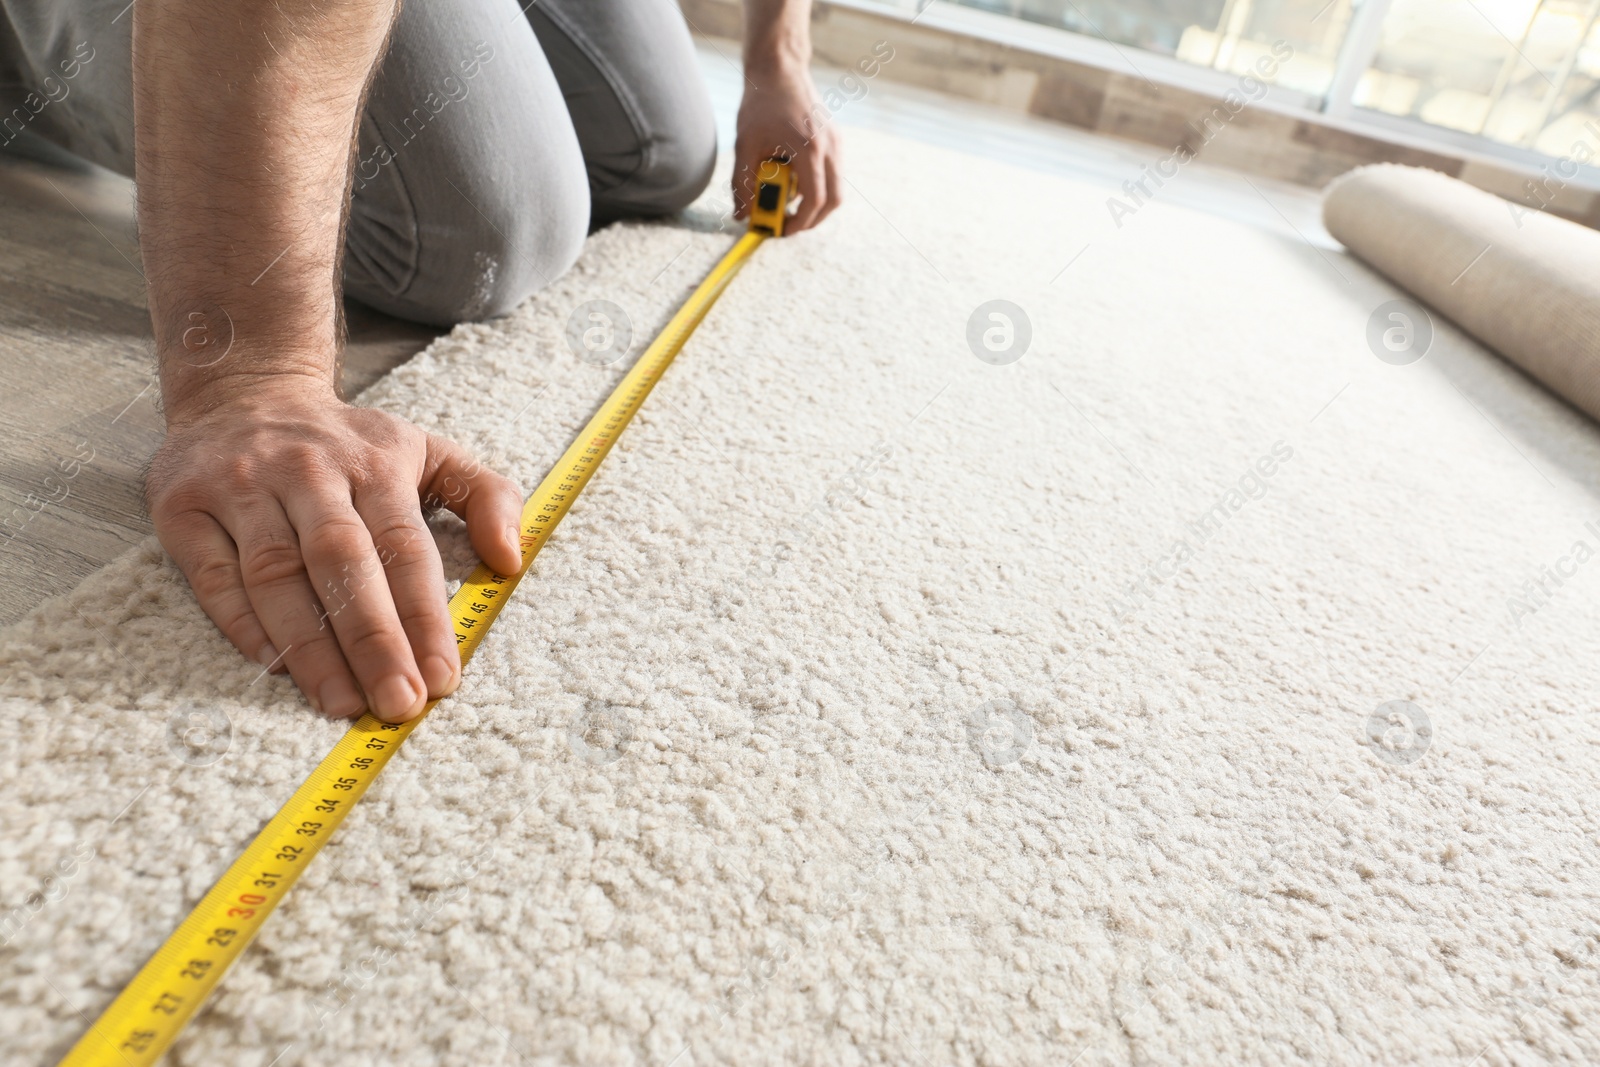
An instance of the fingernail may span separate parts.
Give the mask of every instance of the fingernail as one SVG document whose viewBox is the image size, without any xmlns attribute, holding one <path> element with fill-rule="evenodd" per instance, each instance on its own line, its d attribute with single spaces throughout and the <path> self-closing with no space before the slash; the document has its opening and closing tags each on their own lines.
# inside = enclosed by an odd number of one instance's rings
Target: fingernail
<svg viewBox="0 0 1600 1067">
<path fill-rule="evenodd" d="M 391 721 L 403 721 L 413 717 L 420 708 L 420 695 L 408 679 L 400 675 L 392 675 L 380 681 L 373 691 L 373 711 L 381 718 Z"/>
<path fill-rule="evenodd" d="M 429 695 L 436 697 L 445 695 L 455 688 L 457 673 L 455 669 L 444 656 L 432 656 L 425 659 L 421 665 L 421 672 L 426 683 Z"/>
<path fill-rule="evenodd" d="M 358 713 L 364 705 L 362 697 L 349 680 L 342 677 L 335 677 L 323 683 L 318 692 L 318 702 L 323 713 L 336 718 L 350 717 Z"/>
<path fill-rule="evenodd" d="M 264 667 L 271 667 L 278 659 L 280 654 L 273 644 L 269 641 L 261 645 L 256 655 L 257 662 Z"/>
<path fill-rule="evenodd" d="M 507 537 L 508 543 L 516 549 L 520 557 L 521 544 L 520 546 L 521 532 L 520 527 L 516 525 L 512 525 L 507 528 Z"/>
</svg>

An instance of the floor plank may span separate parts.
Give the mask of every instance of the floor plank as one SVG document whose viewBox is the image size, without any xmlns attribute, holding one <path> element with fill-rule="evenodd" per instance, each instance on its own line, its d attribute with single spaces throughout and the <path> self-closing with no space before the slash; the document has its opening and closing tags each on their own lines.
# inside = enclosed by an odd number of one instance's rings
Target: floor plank
<svg viewBox="0 0 1600 1067">
<path fill-rule="evenodd" d="M 0 567 L 0 625 L 16 620 L 42 598 L 64 592 L 151 532 L 142 501 L 142 469 L 162 439 L 151 338 L 138 255 L 132 182 L 34 143 L 28 155 L 0 154 L 0 371 Z M 343 388 L 352 396 L 425 347 L 438 333 L 352 304 L 347 310 L 350 337 L 343 363 Z"/>
</svg>

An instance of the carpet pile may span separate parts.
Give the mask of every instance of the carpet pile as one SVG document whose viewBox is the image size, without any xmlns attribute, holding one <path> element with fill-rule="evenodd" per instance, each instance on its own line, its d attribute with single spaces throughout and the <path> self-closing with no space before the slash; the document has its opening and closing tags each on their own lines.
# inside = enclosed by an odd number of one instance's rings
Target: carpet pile
<svg viewBox="0 0 1600 1067">
<path fill-rule="evenodd" d="M 849 203 L 822 231 L 764 246 L 706 321 L 518 591 L 453 697 L 415 734 L 172 1053 L 173 1064 L 710 1064 L 1284 1062 L 1537 1063 L 1599 1060 L 1600 772 L 1600 449 L 1594 428 L 1440 319 L 1424 358 L 1398 366 L 1369 347 L 1369 320 L 1401 293 L 1348 257 L 1154 201 L 1113 225 L 1102 190 L 873 133 L 851 136 Z M 0 635 L 0 1060 L 49 1063 L 70 1045 L 337 737 L 287 683 L 241 660 L 197 608 L 177 570 L 150 543 Z M 675 223 L 616 226 L 593 236 L 577 268 L 505 320 L 457 328 L 362 398 L 469 445 L 531 487 L 626 366 L 585 363 L 566 342 L 572 312 L 600 299 L 624 309 L 638 349 L 732 240 L 705 204 Z M 472 563 L 458 524 L 435 525 L 450 574 Z"/>
</svg>

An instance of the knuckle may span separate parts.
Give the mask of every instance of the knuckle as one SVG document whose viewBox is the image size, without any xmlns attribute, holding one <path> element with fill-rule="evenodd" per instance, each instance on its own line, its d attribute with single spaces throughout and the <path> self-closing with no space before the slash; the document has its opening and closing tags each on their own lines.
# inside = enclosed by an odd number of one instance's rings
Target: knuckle
<svg viewBox="0 0 1600 1067">
<path fill-rule="evenodd" d="M 324 466 L 327 455 L 326 448 L 308 440 L 296 440 L 286 443 L 280 443 L 274 451 L 277 465 L 285 466 L 308 471 L 316 471 Z"/>
<path fill-rule="evenodd" d="M 357 674 L 380 677 L 401 668 L 406 657 L 401 654 L 406 645 L 402 635 L 396 632 L 397 627 L 386 625 L 384 621 L 374 619 L 356 628 L 354 632 L 343 636 L 340 642 L 348 660 L 353 666 L 358 665 Z M 392 616 L 388 623 L 398 623 Z"/>
<path fill-rule="evenodd" d="M 158 481 L 153 472 L 145 477 L 145 501 L 153 521 L 159 524 L 182 512 L 194 510 L 195 500 L 185 499 L 183 488 L 164 480 Z"/>
<path fill-rule="evenodd" d="M 246 586 L 275 584 L 304 575 L 306 571 L 305 564 L 299 545 L 289 538 L 280 537 L 268 539 L 252 545 L 241 554 L 240 571 Z"/>
<path fill-rule="evenodd" d="M 192 514 L 205 513 L 215 500 L 216 491 L 209 479 L 186 477 L 159 483 L 146 482 L 146 500 L 153 521 L 158 523 L 173 524 Z"/>
<path fill-rule="evenodd" d="M 329 517 L 316 524 L 303 538 L 306 555 L 315 560 L 353 561 L 363 556 L 371 541 L 365 526 L 353 518 L 343 517 Z"/>
<path fill-rule="evenodd" d="M 448 625 L 448 614 L 443 607 L 443 602 L 435 603 L 431 598 L 403 607 L 397 608 L 397 613 L 403 628 L 409 632 L 413 630 L 425 632 L 430 629 L 444 630 Z"/>
<path fill-rule="evenodd" d="M 425 532 L 418 518 L 408 514 L 389 514 L 369 522 L 368 527 L 373 544 L 377 550 L 380 562 L 386 567 L 397 560 L 405 562 L 420 556 Z"/>
<path fill-rule="evenodd" d="M 226 608 L 220 608 L 210 616 L 221 631 L 231 639 L 237 636 L 244 636 L 248 630 L 253 629 L 254 613 L 248 602 L 241 598 L 229 602 Z M 247 654 L 254 655 L 255 649 L 243 649 Z"/>
<path fill-rule="evenodd" d="M 190 584 L 198 599 L 203 603 L 218 601 L 236 590 L 240 582 L 240 569 L 233 561 L 222 556 L 213 554 L 205 557 L 189 567 L 186 572 Z"/>
<path fill-rule="evenodd" d="M 215 552 L 207 536 L 207 525 L 211 520 L 206 513 L 187 508 L 180 510 L 159 510 L 152 505 L 150 515 L 156 533 L 163 546 L 188 576 L 195 564 L 211 556 Z"/>
<path fill-rule="evenodd" d="M 297 635 L 284 657 L 292 671 L 328 673 L 336 669 L 343 661 L 340 645 L 330 629 L 324 628 Z"/>
<path fill-rule="evenodd" d="M 344 468 L 344 479 L 356 492 L 381 490 L 406 482 L 403 473 L 410 466 L 404 461 L 408 454 L 406 443 L 390 435 L 375 431 L 366 437 L 366 448 Z"/>
<path fill-rule="evenodd" d="M 471 494 L 471 484 L 456 473 L 450 473 L 439 479 L 429 497 L 434 506 L 451 507 L 459 507 Z"/>
<path fill-rule="evenodd" d="M 258 484 L 260 480 L 260 468 L 253 457 L 245 455 L 237 455 L 220 459 L 220 465 L 215 472 L 218 482 L 232 490 L 238 490 L 248 488 Z"/>
</svg>

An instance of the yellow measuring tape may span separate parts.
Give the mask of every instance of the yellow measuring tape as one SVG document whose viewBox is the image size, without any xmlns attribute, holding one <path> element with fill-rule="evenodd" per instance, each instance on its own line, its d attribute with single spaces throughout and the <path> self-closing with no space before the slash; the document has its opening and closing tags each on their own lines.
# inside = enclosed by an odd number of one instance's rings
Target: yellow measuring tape
<svg viewBox="0 0 1600 1067">
<path fill-rule="evenodd" d="M 433 700 L 415 720 L 397 726 L 363 714 L 61 1062 L 62 1067 L 135 1067 L 154 1063 L 182 1031 L 404 741 L 438 702 Z M 499 575 L 480 564 L 448 603 L 463 666 L 470 660 L 503 604 L 668 366 L 734 275 L 766 237 L 781 235 L 791 182 L 788 165 L 771 161 L 761 166 L 748 231 L 719 262 L 648 347 L 525 504 L 521 519 L 522 569 L 515 575 Z"/>
</svg>

